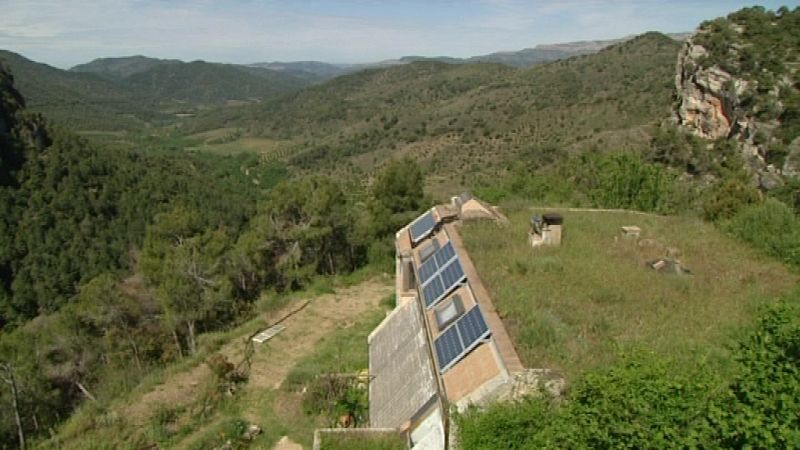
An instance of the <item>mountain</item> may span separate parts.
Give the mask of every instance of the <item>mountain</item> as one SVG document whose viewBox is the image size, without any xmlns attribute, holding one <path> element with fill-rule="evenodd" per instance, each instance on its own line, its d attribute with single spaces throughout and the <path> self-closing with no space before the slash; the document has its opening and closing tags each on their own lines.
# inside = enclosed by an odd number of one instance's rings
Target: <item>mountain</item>
<svg viewBox="0 0 800 450">
<path fill-rule="evenodd" d="M 17 84 L 32 111 L 45 113 L 51 120 L 81 130 L 131 130 L 176 121 L 175 112 L 191 112 L 198 108 L 222 106 L 232 102 L 260 101 L 306 87 L 310 82 L 284 73 L 260 68 L 195 61 L 190 63 L 141 57 L 109 58 L 94 61 L 67 71 L 32 61 L 12 52 L 0 50 L 0 57 L 17 77 Z"/>
<path fill-rule="evenodd" d="M 314 82 L 322 82 L 346 74 L 368 69 L 381 68 L 407 64 L 419 61 L 434 61 L 452 64 L 495 63 L 522 68 L 579 55 L 595 53 L 609 46 L 635 38 L 631 35 L 620 39 L 585 41 L 538 45 L 536 47 L 515 51 L 498 52 L 466 58 L 460 58 L 445 56 L 426 57 L 412 55 L 370 63 L 350 64 L 334 64 L 315 61 L 281 62 L 267 62 L 250 64 L 249 66 L 269 69 L 284 72 Z M 685 41 L 692 33 L 670 33 L 665 35 L 678 41 Z"/>
<path fill-rule="evenodd" d="M 224 104 L 231 101 L 259 101 L 269 97 L 300 89 L 306 86 L 308 82 L 288 74 L 261 68 L 193 61 L 188 63 L 159 64 L 146 70 L 131 75 L 124 80 L 126 85 L 140 91 L 144 92 L 155 101 L 163 102 L 167 101 L 186 102 L 195 105 L 205 105 Z"/>
<path fill-rule="evenodd" d="M 59 123 L 85 129 L 127 129 L 138 128 L 151 121 L 160 121 L 165 119 L 164 115 L 150 108 L 140 100 L 140 96 L 122 83 L 102 77 L 96 74 L 65 71 L 45 64 L 35 62 L 13 52 L 0 50 L 0 60 L 4 61 L 15 76 L 17 88 L 27 100 L 27 104 L 30 110 L 44 113 L 51 119 Z"/>
<path fill-rule="evenodd" d="M 649 137 L 642 128 L 669 116 L 673 92 L 674 67 L 680 43 L 662 34 L 649 33 L 605 49 L 596 53 L 521 69 L 498 64 L 448 64 L 435 61 L 421 61 L 349 74 L 286 96 L 276 101 L 204 113 L 186 124 L 188 130 L 199 131 L 228 127 L 244 127 L 250 135 L 292 142 L 294 146 L 289 158 L 297 167 L 342 171 L 369 170 L 395 155 L 411 156 L 422 161 L 434 173 L 448 179 L 468 177 L 470 173 L 495 173 L 503 170 L 508 162 L 553 146 L 566 149 L 590 145 L 613 149 L 636 148 L 648 145 Z"/>
<path fill-rule="evenodd" d="M 482 62 L 499 63 L 517 67 L 529 67 L 536 64 L 563 59 L 574 56 L 596 53 L 610 46 L 635 38 L 635 34 L 624 38 L 605 40 L 581 41 L 562 43 L 537 45 L 533 48 L 528 48 L 518 51 L 500 52 L 470 57 L 464 61 L 468 62 Z M 691 33 L 668 33 L 667 36 L 678 41 L 686 40 Z"/>
<path fill-rule="evenodd" d="M 77 65 L 68 70 L 75 72 L 92 73 L 113 78 L 125 78 L 137 73 L 143 72 L 163 64 L 177 64 L 182 62 L 178 60 L 164 60 L 137 55 L 128 57 L 100 58 L 94 60 L 88 63 Z"/>
<path fill-rule="evenodd" d="M 158 103 L 173 101 L 198 105 L 221 104 L 230 101 L 260 100 L 266 97 L 302 88 L 311 81 L 295 75 L 295 71 L 275 70 L 268 67 L 213 63 L 202 61 L 184 62 L 172 59 L 157 59 L 138 55 L 127 57 L 96 59 L 88 63 L 72 67 L 69 72 L 90 73 L 117 81 L 123 85 L 136 91 Z"/>
<path fill-rule="evenodd" d="M 333 64 L 315 61 L 298 61 L 294 62 L 269 62 L 249 64 L 250 67 L 260 68 L 288 74 L 299 78 L 313 82 L 321 82 L 349 72 L 350 65 L 342 64 Z"/>
</svg>

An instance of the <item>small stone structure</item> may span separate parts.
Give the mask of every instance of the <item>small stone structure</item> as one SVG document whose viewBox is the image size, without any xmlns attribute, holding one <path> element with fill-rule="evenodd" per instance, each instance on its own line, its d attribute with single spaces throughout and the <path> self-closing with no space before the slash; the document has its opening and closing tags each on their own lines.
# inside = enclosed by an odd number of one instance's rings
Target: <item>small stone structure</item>
<svg viewBox="0 0 800 450">
<path fill-rule="evenodd" d="M 558 214 L 545 214 L 541 216 L 536 215 L 531 218 L 531 228 L 529 232 L 529 239 L 530 245 L 534 248 L 544 245 L 553 246 L 560 246 L 562 235 L 563 217 Z"/>
<path fill-rule="evenodd" d="M 639 238 L 641 234 L 641 228 L 637 226 L 623 226 L 621 228 L 623 236 L 623 237 L 628 238 Z"/>
<path fill-rule="evenodd" d="M 482 201 L 468 193 L 466 192 L 451 198 L 451 205 L 458 213 L 458 218 L 462 220 L 481 219 L 488 219 L 493 220 L 500 225 L 505 225 L 509 224 L 508 219 L 501 213 L 497 207 L 488 204 Z"/>
<path fill-rule="evenodd" d="M 647 265 L 654 270 L 661 273 L 684 275 L 691 275 L 691 271 L 680 263 L 678 259 L 670 257 L 664 257 L 652 261 L 648 261 Z"/>
</svg>

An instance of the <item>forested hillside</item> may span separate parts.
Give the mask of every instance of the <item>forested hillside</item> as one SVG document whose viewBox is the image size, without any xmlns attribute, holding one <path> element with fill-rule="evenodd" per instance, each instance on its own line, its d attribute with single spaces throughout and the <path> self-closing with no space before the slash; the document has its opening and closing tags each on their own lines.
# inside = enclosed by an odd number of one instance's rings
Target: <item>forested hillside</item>
<svg viewBox="0 0 800 450">
<path fill-rule="evenodd" d="M 147 123 L 160 123 L 167 119 L 165 115 L 149 107 L 138 99 L 135 94 L 118 83 L 93 74 L 83 73 L 72 73 L 29 60 L 20 55 L 0 49 L 0 58 L 15 75 L 18 89 L 25 97 L 29 108 L 34 111 L 47 114 L 51 119 L 70 127 L 83 127 L 83 129 L 131 129 L 140 128 Z"/>
<path fill-rule="evenodd" d="M 125 78 L 134 74 L 146 71 L 156 66 L 164 64 L 178 64 L 182 62 L 175 60 L 165 60 L 138 55 L 127 57 L 99 58 L 86 63 L 77 65 L 68 70 L 74 72 L 91 73 L 114 79 Z"/>
<path fill-rule="evenodd" d="M 309 84 L 305 81 L 276 71 L 265 69 L 195 61 L 189 63 L 167 64 L 159 64 L 147 70 L 135 73 L 125 78 L 125 84 L 148 94 L 154 103 L 174 101 L 207 106 L 223 104 L 229 101 L 252 101 L 273 98 L 283 93 L 295 91 Z"/>
<path fill-rule="evenodd" d="M 86 69 L 67 71 L 31 61 L 17 54 L 0 49 L 0 57 L 19 79 L 18 88 L 28 101 L 30 110 L 46 114 L 52 121 L 79 131 L 132 131 L 149 129 L 177 122 L 176 113 L 191 113 L 197 109 L 226 105 L 230 102 L 251 102 L 279 96 L 306 86 L 309 82 L 280 72 L 259 68 L 201 62 L 184 63 L 170 60 L 133 60 L 130 65 L 118 64 L 109 70 Z"/>
<path fill-rule="evenodd" d="M 470 177 L 502 172 L 509 161 L 553 147 L 568 149 L 578 145 L 590 145 L 605 149 L 647 145 L 648 137 L 640 128 L 668 116 L 673 90 L 674 66 L 679 44 L 665 35 L 651 33 L 611 47 L 594 55 L 578 57 L 523 70 L 492 64 L 451 65 L 435 62 L 418 62 L 388 69 L 375 69 L 340 77 L 322 85 L 303 90 L 278 101 L 208 113 L 187 124 L 188 130 L 198 131 L 231 126 L 245 127 L 251 135 L 290 140 L 295 144 L 290 163 L 304 169 L 323 168 L 354 172 L 371 168 L 390 155 L 408 155 L 422 161 L 438 175 L 464 180 Z"/>
<path fill-rule="evenodd" d="M 83 400 L 104 401 L 135 387 L 146 374 L 196 352 L 198 335 L 208 331 L 222 329 L 246 317 L 263 290 L 284 292 L 302 288 L 319 275 L 347 273 L 368 263 L 383 264 L 391 253 L 390 234 L 427 205 L 420 169 L 410 162 L 397 162 L 369 192 L 352 183 L 320 177 L 289 180 L 283 166 L 263 162 L 254 155 L 231 157 L 166 153 L 155 148 L 110 151 L 81 139 L 66 129 L 48 124 L 41 116 L 28 112 L 9 72 L 3 67 L 0 71 L 0 112 L 2 236 L 0 240 L 0 375 L 15 388 L 0 390 L 0 401 L 14 412 L 0 416 L 0 442 L 4 447 L 17 442 L 18 433 L 33 439 L 66 418 Z"/>
</svg>

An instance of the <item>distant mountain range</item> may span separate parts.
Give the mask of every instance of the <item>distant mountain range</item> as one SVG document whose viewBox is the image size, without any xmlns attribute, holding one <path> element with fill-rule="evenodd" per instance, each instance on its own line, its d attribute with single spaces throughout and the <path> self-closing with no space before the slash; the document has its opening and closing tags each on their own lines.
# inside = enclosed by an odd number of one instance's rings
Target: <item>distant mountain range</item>
<svg viewBox="0 0 800 450">
<path fill-rule="evenodd" d="M 506 162 L 546 158 L 550 148 L 591 148 L 614 151 L 646 147 L 652 139 L 645 125 L 669 116 L 674 90 L 675 61 L 682 44 L 660 33 L 649 33 L 586 56 L 571 58 L 555 64 L 537 64 L 524 70 L 500 64 L 449 64 L 435 60 L 415 61 L 413 57 L 385 69 L 361 70 L 283 97 L 240 107 L 203 111 L 183 123 L 182 131 L 189 134 L 229 128 L 240 128 L 248 135 L 292 143 L 281 154 L 293 167 L 345 176 L 358 174 L 358 170 L 371 170 L 394 155 L 412 156 L 438 174 L 464 174 L 505 170 Z"/>
<path fill-rule="evenodd" d="M 312 83 L 319 83 L 341 75 L 366 69 L 387 67 L 419 61 L 436 61 L 452 64 L 485 63 L 496 63 L 521 68 L 574 56 L 595 53 L 611 45 L 632 39 L 634 35 L 622 38 L 607 40 L 581 41 L 542 45 L 517 51 L 499 52 L 465 58 L 442 56 L 437 57 L 409 56 L 370 63 L 355 64 L 343 63 L 330 63 L 315 61 L 264 62 L 242 65 L 226 65 L 230 66 L 263 69 L 288 75 Z M 111 58 L 102 58 L 73 67 L 70 71 L 92 73 L 106 77 L 126 78 L 152 69 L 156 66 L 178 66 L 183 62 L 176 60 L 164 60 L 138 56 Z M 692 33 L 673 33 L 667 35 L 673 39 L 682 41 L 689 37 Z"/>
<path fill-rule="evenodd" d="M 98 58 L 88 63 L 76 65 L 69 70 L 75 72 L 92 73 L 113 78 L 124 78 L 134 74 L 146 71 L 156 66 L 170 64 L 180 64 L 181 61 L 173 59 L 159 59 L 136 55 L 137 56 L 109 58 Z"/>
<path fill-rule="evenodd" d="M 201 61 L 184 62 L 173 59 L 157 59 L 140 55 L 125 57 L 102 58 L 64 70 L 32 61 L 16 53 L 0 50 L 0 59 L 9 65 L 31 110 L 42 112 L 51 118 L 79 129 L 102 130 L 131 129 L 175 120 L 175 113 L 190 113 L 234 103 L 249 103 L 267 101 L 340 76 L 368 69 L 385 68 L 424 61 L 457 65 L 475 63 L 493 63 L 520 68 L 579 55 L 595 53 L 613 44 L 632 39 L 628 37 L 614 40 L 576 42 L 538 46 L 514 52 L 501 52 L 465 58 L 408 56 L 366 64 L 335 64 L 313 61 L 255 63 L 246 65 L 216 63 Z M 674 39 L 685 39 L 689 33 L 668 35 Z"/>
<path fill-rule="evenodd" d="M 79 129 L 99 130 L 137 128 L 174 119 L 174 113 L 192 112 L 233 102 L 250 102 L 261 101 L 307 87 L 310 82 L 286 73 L 254 67 L 196 61 L 187 63 L 175 60 L 162 60 L 140 56 L 98 59 L 67 71 L 32 61 L 16 53 L 0 50 L 0 60 L 9 66 L 16 80 L 16 84 L 26 99 L 31 110 L 44 113 L 50 118 Z"/>
</svg>

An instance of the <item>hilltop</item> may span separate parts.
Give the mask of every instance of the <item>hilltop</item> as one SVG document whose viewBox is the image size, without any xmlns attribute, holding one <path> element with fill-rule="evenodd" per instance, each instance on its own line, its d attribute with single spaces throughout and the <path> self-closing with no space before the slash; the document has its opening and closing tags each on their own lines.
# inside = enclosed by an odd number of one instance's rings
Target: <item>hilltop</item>
<svg viewBox="0 0 800 450">
<path fill-rule="evenodd" d="M 465 243 L 526 367 L 542 367 L 556 370 L 574 379 L 587 370 L 609 365 L 628 349 L 646 349 L 684 365 L 690 365 L 700 358 L 722 373 L 730 367 L 731 330 L 747 325 L 762 306 L 789 292 L 800 279 L 786 267 L 724 234 L 698 219 L 608 211 L 525 208 L 518 202 L 506 205 L 511 225 L 502 230 L 490 223 L 467 223 L 462 230 Z M 560 247 L 531 249 L 526 239 L 531 214 L 558 213 L 564 218 L 564 238 Z M 654 270 L 646 264 L 666 256 L 669 248 L 690 273 L 682 275 Z M 624 236 L 620 227 L 638 225 L 642 235 L 633 238 Z"/>
<path fill-rule="evenodd" d="M 134 74 L 146 71 L 156 66 L 164 64 L 178 64 L 182 61 L 172 59 L 168 60 L 147 57 L 140 55 L 135 56 L 122 57 L 98 58 L 87 63 L 77 65 L 69 69 L 71 72 L 78 72 L 93 73 L 106 76 L 110 78 L 125 78 Z"/>
</svg>

